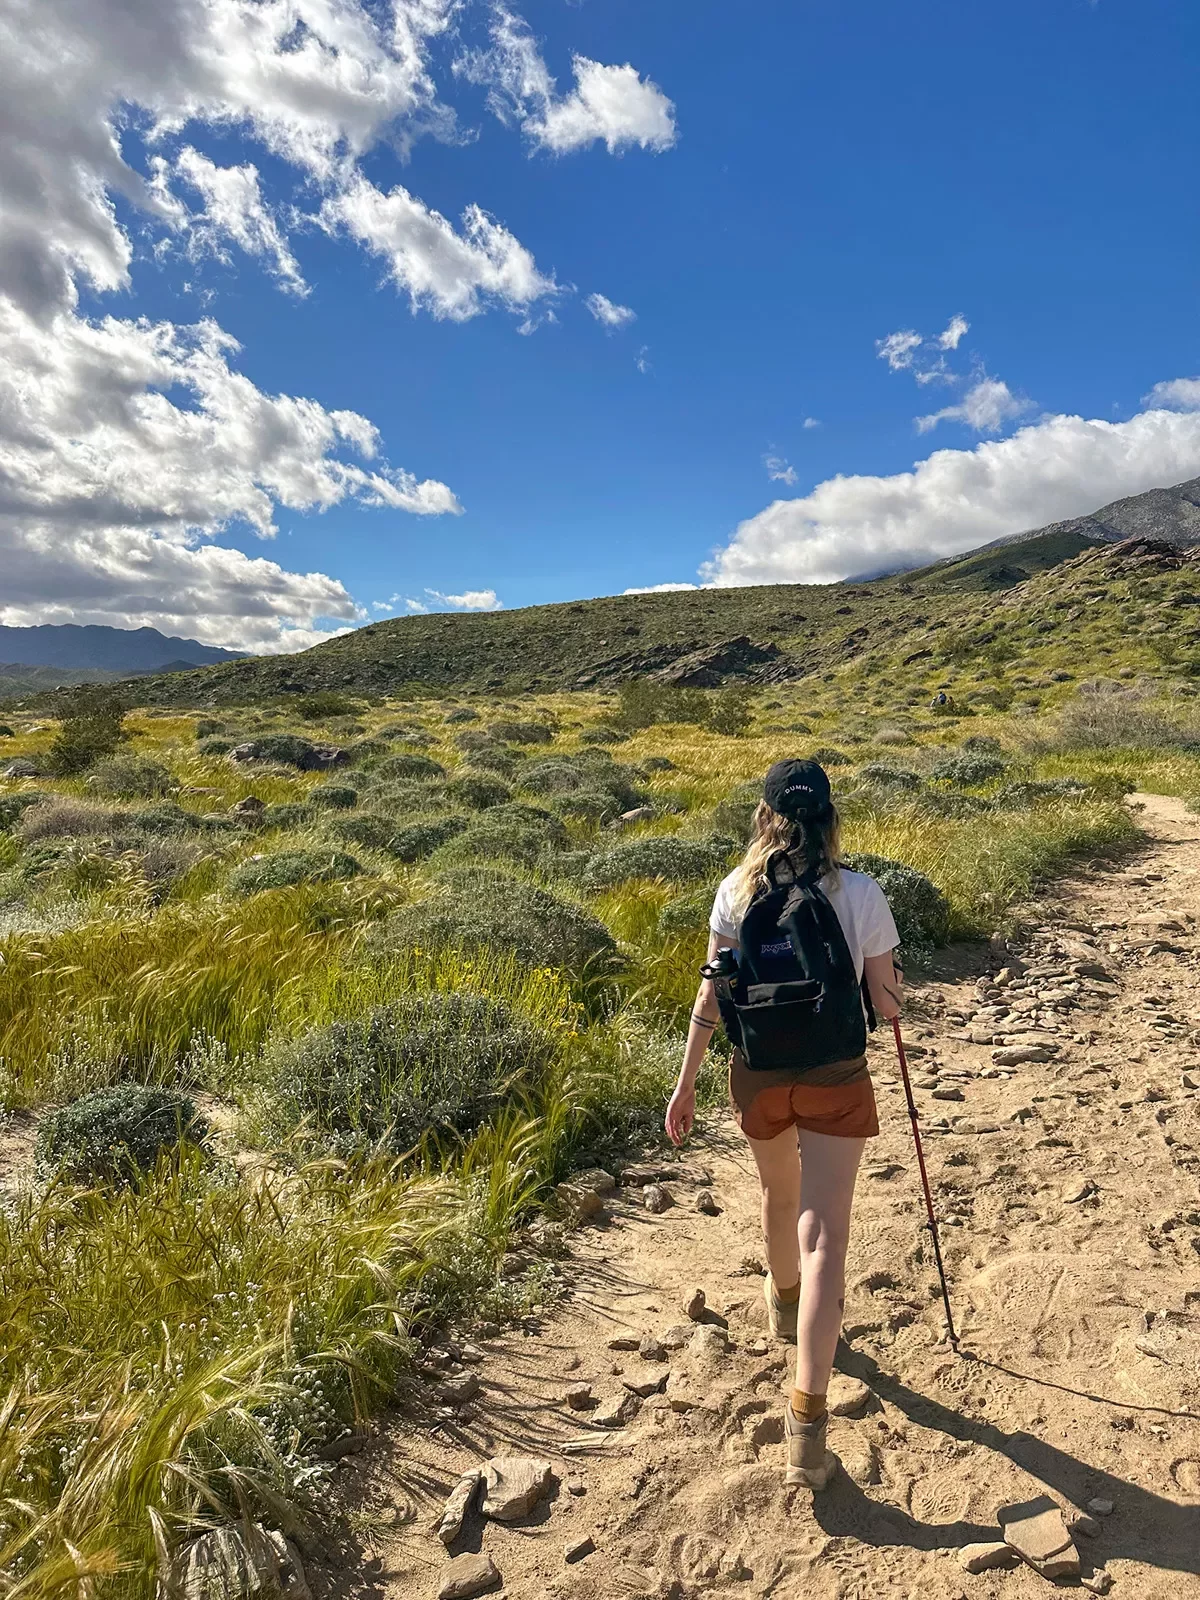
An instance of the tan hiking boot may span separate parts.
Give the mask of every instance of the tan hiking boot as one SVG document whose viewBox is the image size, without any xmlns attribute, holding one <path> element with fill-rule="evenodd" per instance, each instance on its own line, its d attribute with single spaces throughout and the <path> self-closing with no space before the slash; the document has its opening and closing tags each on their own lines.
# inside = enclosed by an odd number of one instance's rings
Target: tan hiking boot
<svg viewBox="0 0 1200 1600">
<path fill-rule="evenodd" d="M 803 1422 L 797 1418 L 790 1405 L 785 1405 L 785 1440 L 787 1447 L 787 1462 L 786 1481 L 787 1485 L 802 1485 L 819 1492 L 825 1488 L 836 1471 L 838 1463 L 837 1457 L 827 1449 L 826 1442 L 829 1415 L 827 1410 L 821 1417 L 810 1422 Z"/>
<path fill-rule="evenodd" d="M 764 1284 L 764 1297 L 766 1302 L 769 1328 L 772 1336 L 782 1341 L 795 1344 L 797 1337 L 798 1300 L 791 1302 L 783 1302 L 776 1297 L 773 1278 L 768 1271 Z"/>
</svg>

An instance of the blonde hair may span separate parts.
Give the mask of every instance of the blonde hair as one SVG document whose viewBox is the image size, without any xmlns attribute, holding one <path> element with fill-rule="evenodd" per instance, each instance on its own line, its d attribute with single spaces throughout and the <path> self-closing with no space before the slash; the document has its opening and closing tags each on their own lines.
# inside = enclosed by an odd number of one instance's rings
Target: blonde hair
<svg viewBox="0 0 1200 1600">
<path fill-rule="evenodd" d="M 802 871 L 817 867 L 820 877 L 836 871 L 840 847 L 840 823 L 836 809 L 831 802 L 824 817 L 817 821 L 795 821 L 779 813 L 764 800 L 758 804 L 753 817 L 751 838 L 744 856 L 735 873 L 731 909 L 740 920 L 758 890 L 768 885 L 767 869 L 772 857 L 783 853 Z"/>
</svg>

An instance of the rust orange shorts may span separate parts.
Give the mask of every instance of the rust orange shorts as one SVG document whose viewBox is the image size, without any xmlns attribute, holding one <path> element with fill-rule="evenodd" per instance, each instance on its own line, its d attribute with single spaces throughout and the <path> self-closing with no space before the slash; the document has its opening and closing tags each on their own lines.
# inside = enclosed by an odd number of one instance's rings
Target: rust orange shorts
<svg viewBox="0 0 1200 1600">
<path fill-rule="evenodd" d="M 797 1082 L 767 1085 L 740 1104 L 734 1099 L 734 1113 L 743 1133 L 750 1139 L 765 1141 L 774 1138 L 791 1127 L 840 1137 L 871 1138 L 880 1132 L 872 1081 L 867 1073 L 852 1081 L 836 1085 L 819 1085 Z"/>
</svg>

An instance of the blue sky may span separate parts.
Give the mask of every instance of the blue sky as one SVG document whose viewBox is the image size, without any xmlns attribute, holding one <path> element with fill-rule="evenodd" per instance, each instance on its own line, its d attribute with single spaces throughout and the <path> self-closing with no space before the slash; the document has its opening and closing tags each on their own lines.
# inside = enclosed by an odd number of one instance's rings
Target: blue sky
<svg viewBox="0 0 1200 1600">
<path fill-rule="evenodd" d="M 89 18 L 84 89 L 59 71 L 49 112 L 34 91 L 55 70 L 53 32 L 81 26 L 65 0 L 43 0 L 48 36 L 17 67 L 28 123 L 0 134 L 90 154 L 114 208 L 106 225 L 86 193 L 50 196 L 36 231 L 67 262 L 68 288 L 33 292 L 27 263 L 0 280 L 21 334 L 6 358 L 10 385 L 28 384 L 52 344 L 106 363 L 106 378 L 148 360 L 146 325 L 173 330 L 167 378 L 147 368 L 144 392 L 103 416 L 89 461 L 80 459 L 79 405 L 41 396 L 35 411 L 62 469 L 62 489 L 29 488 L 0 621 L 141 621 L 218 641 L 279 650 L 408 606 L 517 606 L 673 582 L 829 579 L 934 557 L 1200 471 L 1200 223 L 1195 198 L 1200 129 L 1200 11 L 1172 0 L 1015 0 L 1015 4 L 763 3 L 751 8 L 625 0 L 531 0 L 517 10 L 426 0 L 363 8 L 354 0 L 298 0 L 302 29 L 261 38 L 254 0 L 174 0 L 162 36 L 148 1 L 132 68 L 117 0 L 99 0 Z M 433 210 L 464 236 L 463 211 L 477 205 L 505 230 L 488 270 L 464 290 L 443 261 L 421 291 L 388 280 L 379 206 L 399 184 L 419 211 L 388 222 L 387 243 L 404 253 Z M 382 506 L 345 443 L 291 441 L 282 465 L 272 430 L 257 396 L 311 399 L 324 417 L 352 411 L 379 430 L 375 462 L 413 476 Z M 310 33 L 323 49 L 322 79 L 347 74 L 323 131 L 316 86 L 274 105 L 271 69 Z M 236 53 L 211 65 L 236 27 L 245 28 L 266 88 L 247 90 Z M 327 462 L 315 512 L 303 482 L 305 448 Z M 128 181 L 95 156 L 98 127 L 117 139 Z M 251 169 L 258 189 L 214 201 L 222 175 Z M 189 329 L 204 317 L 223 332 L 198 365 Z M 111 504 L 83 540 L 68 528 L 75 507 Z M 587 309 L 594 294 L 634 314 L 608 327 Z M 404 14 L 409 50 L 369 28 Z"/>
</svg>

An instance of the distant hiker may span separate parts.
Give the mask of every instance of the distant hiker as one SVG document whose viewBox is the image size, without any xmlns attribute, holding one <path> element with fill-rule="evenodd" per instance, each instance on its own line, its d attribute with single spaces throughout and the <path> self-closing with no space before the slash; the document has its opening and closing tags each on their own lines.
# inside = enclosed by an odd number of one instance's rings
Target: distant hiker
<svg viewBox="0 0 1200 1600">
<path fill-rule="evenodd" d="M 762 1217 L 769 1271 L 764 1288 L 771 1334 L 798 1347 L 795 1386 L 786 1410 L 787 1482 L 823 1489 L 837 1464 L 826 1451 L 826 1396 L 844 1309 L 844 1273 L 854 1186 L 865 1142 L 880 1131 L 866 1056 L 866 1005 L 886 1021 L 899 1012 L 900 982 L 892 957 L 899 937 L 887 900 L 874 878 L 838 865 L 839 825 L 826 772 L 813 761 L 787 760 L 770 767 L 743 862 L 719 884 L 710 920 L 709 958 L 694 1007 L 680 1074 L 666 1114 L 666 1129 L 674 1144 L 684 1143 L 694 1123 L 696 1078 L 719 1013 L 734 1046 L 729 1086 L 735 1114 L 755 1159 L 762 1187 Z"/>
</svg>

